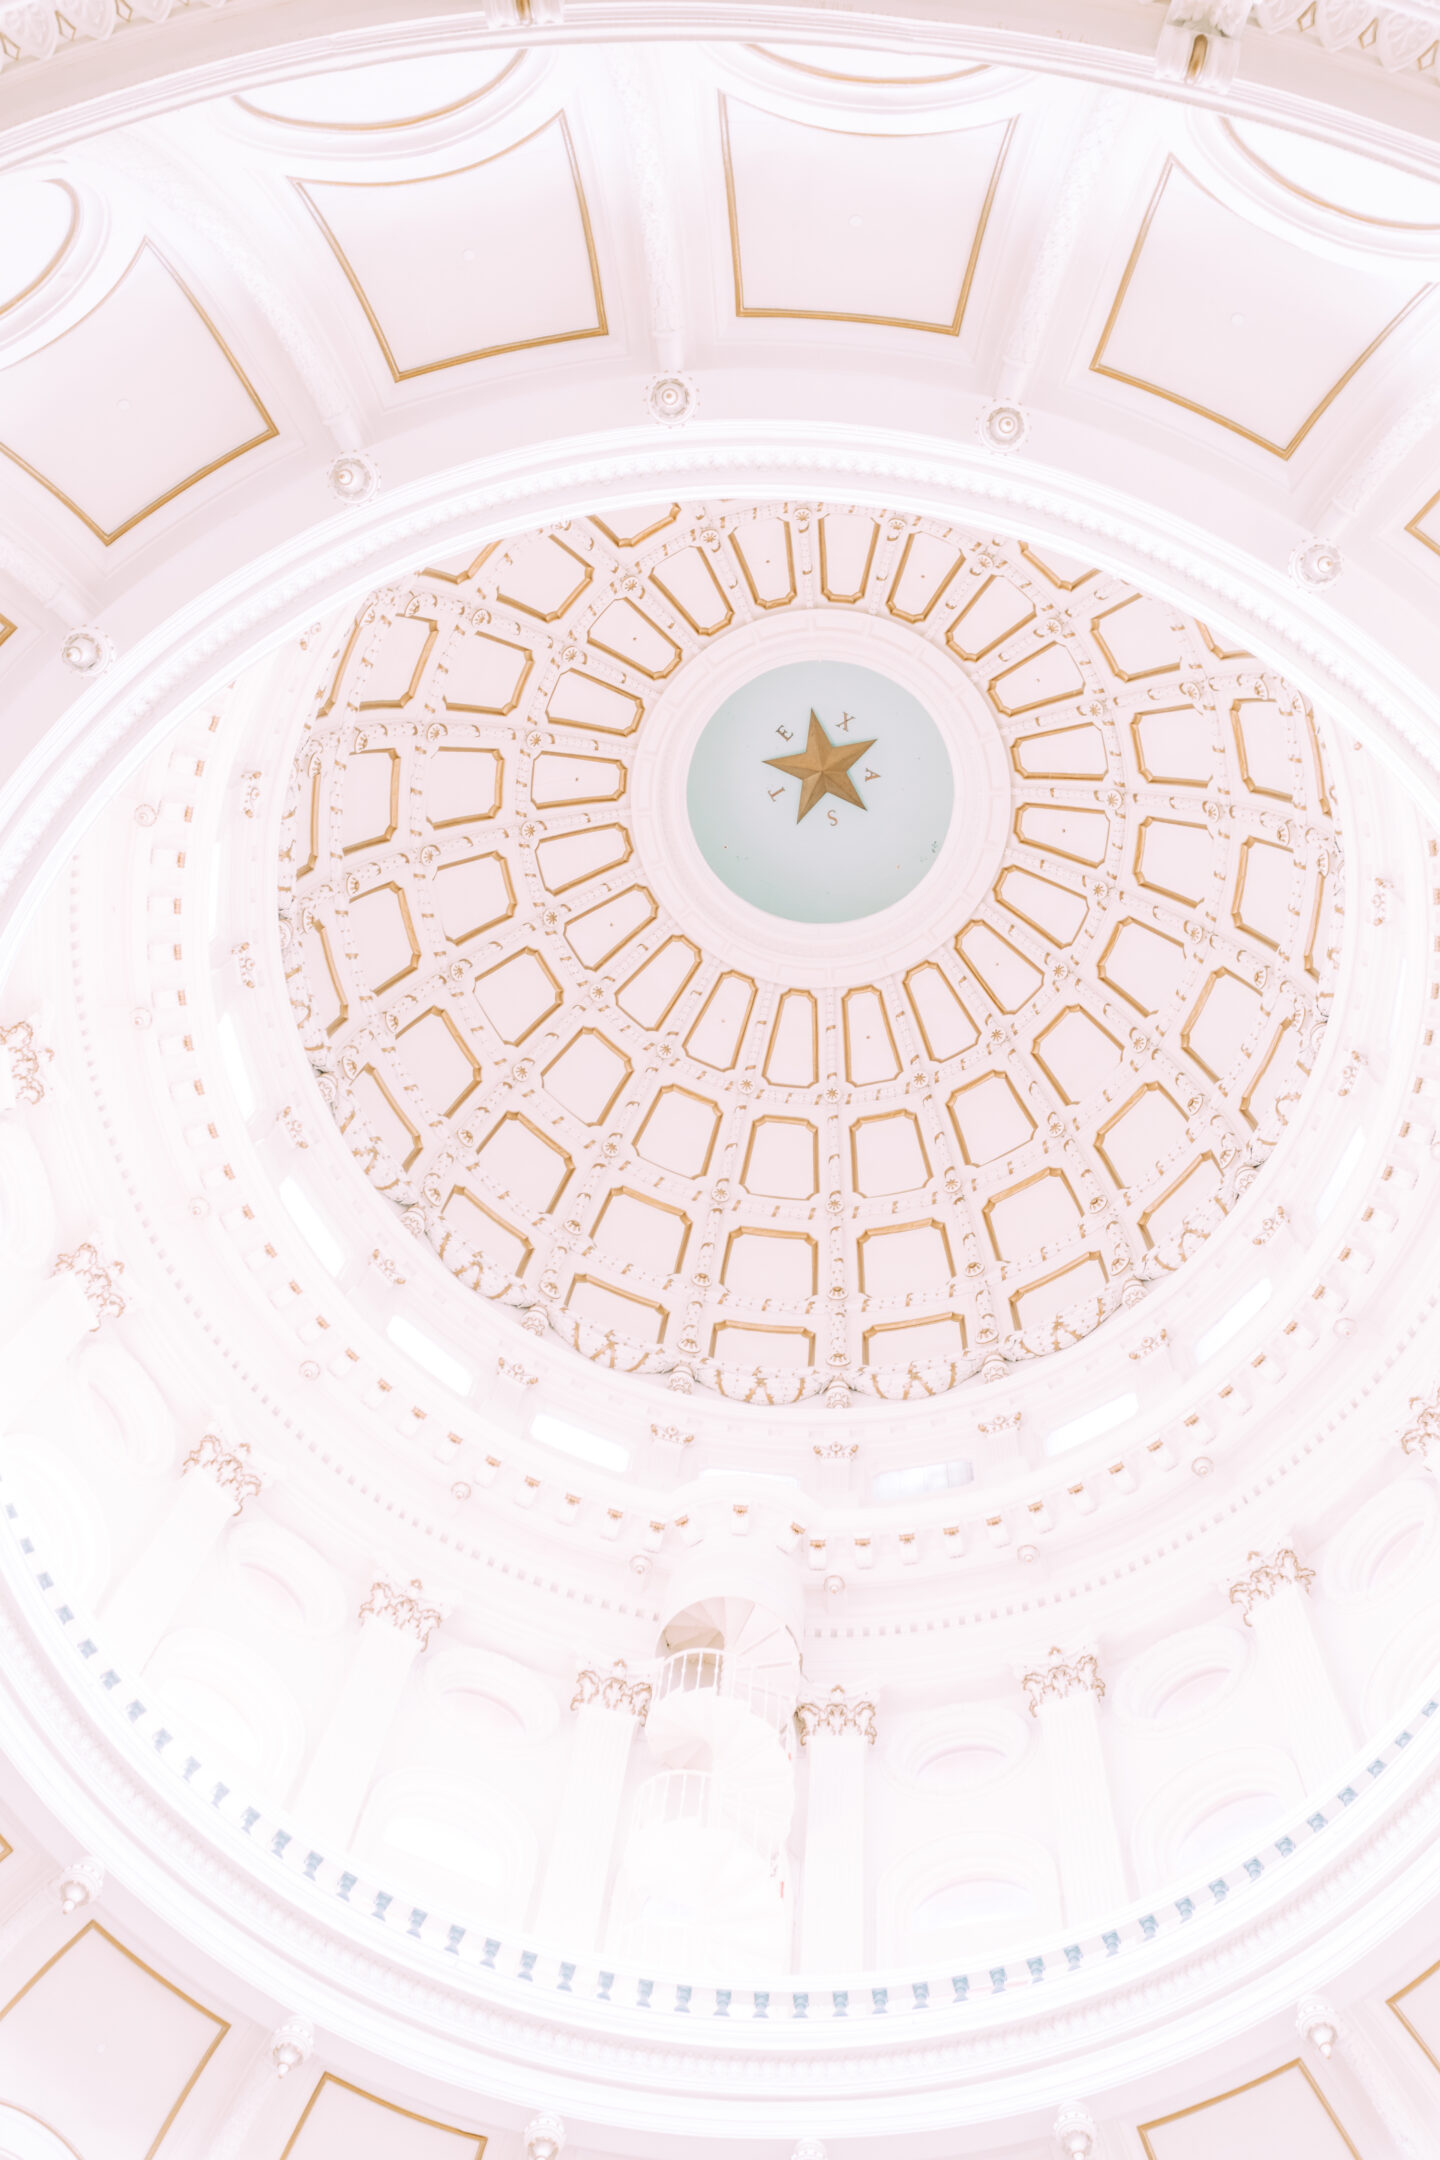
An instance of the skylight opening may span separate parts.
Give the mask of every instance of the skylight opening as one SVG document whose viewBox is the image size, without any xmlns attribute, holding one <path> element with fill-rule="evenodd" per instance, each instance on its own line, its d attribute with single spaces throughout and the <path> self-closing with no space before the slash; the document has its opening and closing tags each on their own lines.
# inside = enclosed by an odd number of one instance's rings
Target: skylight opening
<svg viewBox="0 0 1440 2160">
<path fill-rule="evenodd" d="M 294 1178 L 288 1177 L 281 1181 L 278 1188 L 281 1200 L 299 1232 L 331 1275 L 338 1275 L 344 1265 L 346 1254 L 344 1245 L 314 1205 L 307 1194 Z"/>
<path fill-rule="evenodd" d="M 1316 1223 L 1323 1223 L 1337 1205 L 1362 1154 L 1366 1136 L 1361 1128 L 1353 1133 L 1331 1175 L 1322 1190 L 1316 1206 Z"/>
<path fill-rule="evenodd" d="M 629 1468 L 630 1452 L 617 1442 L 543 1412 L 535 1414 L 530 1427 L 530 1436 L 545 1445 L 574 1458 L 611 1471 L 622 1472 Z"/>
<path fill-rule="evenodd" d="M 473 1373 L 401 1314 L 396 1314 L 387 1322 L 386 1333 L 389 1340 L 445 1385 L 458 1394 L 467 1394 L 473 1382 Z"/>
<path fill-rule="evenodd" d="M 255 1091 L 239 1041 L 238 1032 L 233 1016 L 227 1013 L 220 1019 L 217 1029 L 217 1038 L 222 1061 L 242 1118 L 248 1122 L 254 1114 L 257 1105 Z"/>
<path fill-rule="evenodd" d="M 1240 1333 L 1268 1302 L 1272 1293 L 1272 1284 L 1269 1278 L 1263 1278 L 1251 1287 L 1228 1311 L 1197 1339 L 1195 1351 L 1196 1362 L 1202 1365 Z"/>
<path fill-rule="evenodd" d="M 973 1478 L 973 1467 L 967 1460 L 956 1460 L 880 1472 L 871 1480 L 871 1499 L 878 1504 L 908 1500 L 969 1483 Z"/>
<path fill-rule="evenodd" d="M 1114 1399 L 1054 1429 L 1047 1437 L 1044 1444 L 1046 1455 L 1057 1455 L 1114 1430 L 1135 1416 L 1139 1407 L 1138 1394 L 1131 1392 Z"/>
</svg>

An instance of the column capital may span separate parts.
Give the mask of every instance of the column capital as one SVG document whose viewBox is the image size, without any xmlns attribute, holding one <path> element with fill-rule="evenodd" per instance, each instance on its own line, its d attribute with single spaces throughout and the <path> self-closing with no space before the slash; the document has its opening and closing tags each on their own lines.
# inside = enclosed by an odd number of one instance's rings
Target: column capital
<svg viewBox="0 0 1440 2160">
<path fill-rule="evenodd" d="M 53 1887 L 60 1899 L 62 1913 L 68 1916 L 71 1912 L 97 1901 L 103 1893 L 106 1877 L 102 1863 L 91 1855 L 84 1855 L 72 1862 L 55 1881 Z"/>
<path fill-rule="evenodd" d="M 576 1689 L 569 1705 L 573 1711 L 597 1703 L 607 1710 L 625 1712 L 644 1725 L 651 1702 L 652 1684 L 647 1680 L 629 1678 L 626 1660 L 617 1657 L 607 1675 L 594 1668 L 581 1668 L 576 1674 Z"/>
<path fill-rule="evenodd" d="M 1427 1464 L 1433 1460 L 1440 1470 L 1440 1389 L 1428 1397 L 1412 1397 L 1409 1405 L 1410 1421 L 1400 1436 L 1400 1445 L 1404 1452 L 1417 1455 Z"/>
<path fill-rule="evenodd" d="M 361 1624 L 372 1619 L 384 1619 L 396 1632 L 413 1632 L 422 1651 L 427 1646 L 432 1633 L 442 1622 L 445 1613 L 438 1605 L 427 1603 L 423 1584 L 419 1578 L 414 1578 L 406 1585 L 387 1577 L 373 1581 L 369 1594 L 358 1610 Z"/>
<path fill-rule="evenodd" d="M 1251 1568 L 1229 1586 L 1229 1602 L 1243 1606 L 1244 1624 L 1252 1626 L 1254 1606 L 1267 1602 L 1286 1586 L 1294 1586 L 1308 1591 L 1314 1580 L 1314 1570 L 1303 1565 L 1293 1547 L 1280 1547 L 1267 1557 L 1254 1550 L 1247 1555 Z"/>
<path fill-rule="evenodd" d="M 207 1473 L 220 1488 L 232 1495 L 234 1516 L 240 1515 L 247 1499 L 256 1497 L 263 1488 L 264 1479 L 252 1461 L 248 1443 L 241 1439 L 229 1445 L 216 1433 L 207 1431 L 183 1460 L 182 1475 L 194 1468 Z"/>
<path fill-rule="evenodd" d="M 15 1101 L 31 1105 L 41 1103 L 46 1092 L 41 1063 L 42 1057 L 48 1061 L 54 1054 L 38 1042 L 32 1021 L 21 1020 L 8 1027 L 0 1026 L 0 1049 L 7 1063 L 11 1092 Z"/>
<path fill-rule="evenodd" d="M 1088 2109 L 1078 2102 L 1070 2102 L 1061 2108 L 1052 2127 L 1052 2134 L 1060 2151 L 1069 2160 L 1089 2160 L 1098 2150 L 1098 2128 Z"/>
<path fill-rule="evenodd" d="M 802 1746 L 807 1744 L 813 1735 L 820 1733 L 836 1736 L 852 1733 L 857 1734 L 873 1746 L 877 1738 L 875 1702 L 871 1699 L 849 1694 L 843 1683 L 835 1683 L 823 1698 L 798 1702 L 795 1713 Z"/>
<path fill-rule="evenodd" d="M 104 1262 L 94 1243 L 84 1242 L 68 1253 L 59 1253 L 51 1269 L 51 1279 L 66 1274 L 73 1274 L 93 1313 L 92 1332 L 97 1331 L 102 1320 L 108 1317 L 118 1318 L 125 1312 L 126 1304 L 113 1279 L 124 1272 L 124 1263 L 119 1261 Z"/>
<path fill-rule="evenodd" d="M 1106 1695 L 1106 1685 L 1099 1673 L 1097 1658 L 1093 1652 L 1084 1651 L 1067 1656 L 1059 1646 L 1052 1645 L 1043 1661 L 1022 1675 L 1020 1683 L 1027 1695 L 1031 1716 L 1037 1716 L 1042 1703 L 1062 1699 L 1075 1694 L 1089 1693 L 1098 1701 Z"/>
<path fill-rule="evenodd" d="M 523 2135 L 526 2160 L 558 2160 L 567 2140 L 567 2130 L 562 2118 L 552 2113 L 540 2113 L 526 2125 Z"/>
</svg>

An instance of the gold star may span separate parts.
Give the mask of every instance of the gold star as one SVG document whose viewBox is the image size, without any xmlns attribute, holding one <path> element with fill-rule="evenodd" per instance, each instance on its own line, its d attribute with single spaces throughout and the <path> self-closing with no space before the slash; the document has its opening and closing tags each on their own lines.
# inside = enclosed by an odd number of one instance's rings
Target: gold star
<svg viewBox="0 0 1440 2160">
<path fill-rule="evenodd" d="M 867 808 L 849 776 L 849 767 L 873 745 L 874 739 L 853 743 L 832 743 L 826 736 L 813 709 L 810 714 L 806 748 L 803 753 L 769 759 L 764 763 L 802 781 L 797 818 L 797 825 L 825 795 L 830 794 L 863 810 Z"/>
</svg>

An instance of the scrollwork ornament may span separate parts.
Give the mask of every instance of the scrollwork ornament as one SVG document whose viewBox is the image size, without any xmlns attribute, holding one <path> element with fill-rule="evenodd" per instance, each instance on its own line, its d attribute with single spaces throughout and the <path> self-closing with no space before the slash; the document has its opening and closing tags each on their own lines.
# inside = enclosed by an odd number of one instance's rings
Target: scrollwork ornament
<svg viewBox="0 0 1440 2160">
<path fill-rule="evenodd" d="M 94 1244 L 86 1241 L 70 1252 L 58 1255 L 51 1270 L 52 1278 L 67 1273 L 75 1276 L 93 1312 L 92 1332 L 98 1329 L 103 1319 L 121 1317 L 126 1309 L 126 1302 L 112 1279 L 124 1272 L 124 1263 L 118 1260 L 105 1262 Z"/>
<path fill-rule="evenodd" d="M 12 1087 L 17 1100 L 33 1106 L 43 1100 L 46 1092 L 42 1071 L 42 1060 L 49 1062 L 54 1053 L 38 1043 L 32 1021 L 22 1020 L 7 1028 L 0 1025 L 0 1048 L 8 1059 Z"/>
</svg>

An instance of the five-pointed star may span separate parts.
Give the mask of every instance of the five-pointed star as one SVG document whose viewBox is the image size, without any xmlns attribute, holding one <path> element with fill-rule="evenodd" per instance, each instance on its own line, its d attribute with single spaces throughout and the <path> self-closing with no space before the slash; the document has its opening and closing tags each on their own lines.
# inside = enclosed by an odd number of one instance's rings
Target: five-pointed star
<svg viewBox="0 0 1440 2160">
<path fill-rule="evenodd" d="M 802 753 L 769 759 L 764 763 L 802 781 L 797 818 L 797 825 L 825 795 L 830 794 L 863 810 L 867 808 L 849 776 L 849 768 L 863 753 L 873 746 L 874 738 L 854 743 L 832 743 L 826 736 L 813 709 L 810 714 L 806 748 Z"/>
</svg>

